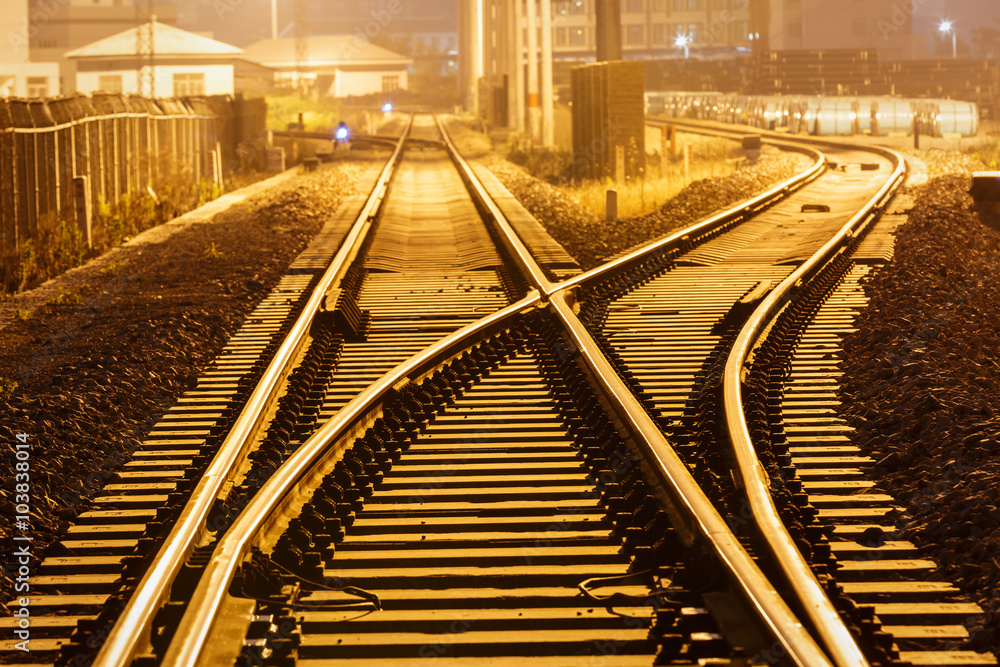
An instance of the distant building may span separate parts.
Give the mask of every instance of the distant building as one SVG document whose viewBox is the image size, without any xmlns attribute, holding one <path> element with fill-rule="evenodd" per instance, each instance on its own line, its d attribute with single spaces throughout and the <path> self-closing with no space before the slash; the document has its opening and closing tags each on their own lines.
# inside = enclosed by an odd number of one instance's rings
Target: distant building
<svg viewBox="0 0 1000 667">
<path fill-rule="evenodd" d="M 443 76 L 455 73 L 457 66 L 458 37 L 457 30 L 457 2 L 453 0 L 423 0 L 416 2 L 405 0 L 308 0 L 308 21 L 311 34 L 348 34 L 376 43 L 413 58 L 414 64 L 410 71 Z"/>
<path fill-rule="evenodd" d="M 750 13 L 748 0 L 621 0 L 621 29 L 623 54 L 628 59 L 674 58 L 685 53 L 676 43 L 678 37 L 685 37 L 689 42 L 689 53 L 695 57 L 742 47 L 748 50 L 754 44 L 750 34 Z M 596 46 L 596 0 L 551 0 L 554 57 L 563 60 L 593 60 Z M 508 0 L 484 0 L 487 16 L 503 17 L 508 10 Z M 491 44 L 506 40 L 504 23 L 487 20 L 487 29 L 498 33 L 486 41 Z M 526 28 L 522 28 L 523 43 L 527 43 Z"/>
<path fill-rule="evenodd" d="M 154 49 L 153 72 L 154 94 L 159 97 L 228 94 L 234 94 L 234 65 L 242 57 L 243 51 L 237 47 L 154 21 L 153 43 Z M 68 52 L 65 56 L 76 65 L 76 90 L 88 94 L 97 91 L 132 94 L 140 92 L 136 56 L 137 28 L 132 28 Z"/>
<path fill-rule="evenodd" d="M 19 0 L 28 4 L 30 19 L 25 32 L 30 44 L 31 60 L 36 61 L 50 61 L 59 63 L 59 83 L 53 87 L 52 94 L 73 92 L 76 84 L 76 73 L 73 62 L 66 59 L 65 54 L 70 51 L 134 27 L 137 23 L 136 0 Z M 156 0 L 152 10 L 159 23 L 172 26 L 176 25 L 177 9 L 172 2 Z M 146 10 L 145 0 L 141 0 L 139 19 L 146 19 Z"/>
<path fill-rule="evenodd" d="M 59 68 L 56 62 L 33 62 L 30 57 L 29 16 L 27 0 L 20 0 L 10 4 L 5 4 L 0 16 L 0 67 L 0 97 L 47 97 L 59 93 Z"/>
<path fill-rule="evenodd" d="M 310 30 L 313 34 L 350 34 L 377 42 L 383 38 L 408 40 L 413 51 L 444 53 L 454 52 L 457 48 L 456 0 L 424 0 L 417 2 L 398 0 L 308 0 L 308 15 Z"/>
<path fill-rule="evenodd" d="M 378 93 L 388 93 L 408 87 L 408 69 L 413 63 L 412 59 L 351 35 L 308 36 L 305 41 L 305 61 L 298 63 L 295 38 L 266 39 L 247 46 L 244 55 L 246 59 L 274 70 L 275 82 L 280 87 L 295 88 L 301 81 L 319 94 L 337 97 L 356 96 Z"/>
<path fill-rule="evenodd" d="M 771 51 L 804 50 L 862 49 L 876 51 L 879 61 L 889 61 L 927 57 L 927 36 L 914 34 L 913 8 L 918 4 L 896 0 L 845 0 L 839 3 L 826 0 L 772 0 L 770 7 L 770 32 L 768 45 Z"/>
</svg>

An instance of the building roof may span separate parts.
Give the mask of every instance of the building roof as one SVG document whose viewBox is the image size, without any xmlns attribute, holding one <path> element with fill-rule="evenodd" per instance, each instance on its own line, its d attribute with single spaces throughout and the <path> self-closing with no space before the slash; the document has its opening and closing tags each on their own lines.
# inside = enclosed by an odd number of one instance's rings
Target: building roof
<svg viewBox="0 0 1000 667">
<path fill-rule="evenodd" d="M 380 65 L 408 66 L 412 63 L 412 59 L 352 35 L 327 35 L 306 37 L 308 68 L 339 66 Z M 248 46 L 244 52 L 245 59 L 257 62 L 275 68 L 294 68 L 297 62 L 294 37 L 262 40 Z"/>
<path fill-rule="evenodd" d="M 238 56 L 244 52 L 239 48 L 204 36 L 154 21 L 153 48 L 156 57 L 175 56 Z M 137 37 L 137 28 L 130 29 L 91 43 L 66 53 L 66 58 L 134 57 L 136 53 Z"/>
</svg>

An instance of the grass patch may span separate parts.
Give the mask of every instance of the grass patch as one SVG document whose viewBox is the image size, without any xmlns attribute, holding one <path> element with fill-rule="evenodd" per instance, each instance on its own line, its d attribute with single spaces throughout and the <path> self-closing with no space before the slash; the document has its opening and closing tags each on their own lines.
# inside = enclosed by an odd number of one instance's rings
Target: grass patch
<svg viewBox="0 0 1000 667">
<path fill-rule="evenodd" d="M 0 401 L 6 403 L 8 402 L 19 385 L 17 381 L 8 378 L 0 377 Z"/>
<path fill-rule="evenodd" d="M 113 276 L 117 276 L 121 274 L 125 267 L 129 264 L 128 260 L 120 260 L 115 259 L 110 261 L 104 268 L 100 269 L 100 273 L 103 275 Z"/>
<path fill-rule="evenodd" d="M 612 179 L 560 183 L 566 192 L 601 220 L 605 214 L 607 189 L 615 189 L 618 193 L 618 217 L 639 217 L 656 211 L 693 181 L 728 176 L 736 171 L 743 163 L 743 152 L 733 141 L 711 138 L 691 138 L 689 145 L 688 167 L 686 169 L 681 144 L 678 145 L 677 155 L 667 155 L 665 160 L 657 153 L 647 156 L 645 172 L 641 177 L 627 180 L 619 186 Z M 540 171 L 539 178 L 544 178 L 556 169 L 568 173 L 570 154 L 554 154 L 530 159 L 524 165 L 530 170 L 534 164 Z"/>
<path fill-rule="evenodd" d="M 205 248 L 203 252 L 203 256 L 206 260 L 213 261 L 224 258 L 224 253 L 217 248 L 214 241 L 205 245 Z"/>
<path fill-rule="evenodd" d="M 24 321 L 28 320 L 33 311 L 29 309 L 22 309 L 18 307 L 15 307 L 13 313 L 13 319 L 16 321 Z"/>
<path fill-rule="evenodd" d="M 505 157 L 511 162 L 522 166 L 531 175 L 561 188 L 570 196 L 600 219 L 605 217 L 607 189 L 617 189 L 619 217 L 639 217 L 657 210 L 689 184 L 697 180 L 727 176 L 736 171 L 742 164 L 743 151 L 734 141 L 689 135 L 681 135 L 676 155 L 668 155 L 664 161 L 658 152 L 647 156 L 645 170 L 641 177 L 627 180 L 619 186 L 612 179 L 596 180 L 573 180 L 573 154 L 567 151 L 514 146 Z M 482 136 L 458 124 L 454 124 L 455 134 L 465 139 L 465 135 Z M 687 170 L 684 162 L 683 143 L 687 141 L 689 156 Z"/>
<path fill-rule="evenodd" d="M 80 294 L 73 289 L 65 290 L 61 288 L 58 294 L 48 299 L 47 304 L 54 306 L 72 306 L 79 305 L 82 301 Z"/>
<path fill-rule="evenodd" d="M 298 123 L 298 113 L 302 114 L 304 130 L 309 131 L 317 131 L 336 127 L 342 118 L 342 105 L 338 102 L 320 101 L 309 98 L 303 98 L 297 95 L 277 95 L 266 97 L 267 107 L 267 128 L 275 130 L 286 130 L 289 123 Z"/>
</svg>

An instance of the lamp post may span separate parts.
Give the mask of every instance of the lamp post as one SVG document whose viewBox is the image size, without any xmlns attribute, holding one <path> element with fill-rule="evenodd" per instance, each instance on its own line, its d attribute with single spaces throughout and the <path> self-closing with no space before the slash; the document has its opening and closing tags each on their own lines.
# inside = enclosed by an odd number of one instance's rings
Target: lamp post
<svg viewBox="0 0 1000 667">
<path fill-rule="evenodd" d="M 940 23 L 939 28 L 941 32 L 946 34 L 951 33 L 952 41 L 952 45 L 953 59 L 957 58 L 957 32 L 954 28 L 953 22 L 949 20 L 945 20 Z"/>
<path fill-rule="evenodd" d="M 684 49 L 684 55 L 685 59 L 689 59 L 689 46 L 692 41 L 691 36 L 686 34 L 678 34 L 675 40 L 675 45 Z"/>
</svg>

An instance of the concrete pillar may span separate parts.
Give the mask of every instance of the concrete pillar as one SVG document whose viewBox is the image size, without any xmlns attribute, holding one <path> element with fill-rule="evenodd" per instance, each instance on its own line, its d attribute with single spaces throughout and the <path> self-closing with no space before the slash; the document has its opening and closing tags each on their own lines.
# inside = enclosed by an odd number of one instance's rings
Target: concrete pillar
<svg viewBox="0 0 1000 667">
<path fill-rule="evenodd" d="M 512 86 L 515 100 L 515 128 L 518 133 L 524 135 L 525 128 L 526 107 L 525 103 L 524 52 L 524 38 L 523 29 L 525 24 L 524 11 L 524 0 L 512 0 L 514 7 L 515 34 L 513 51 L 516 63 L 513 69 L 513 82 Z"/>
<path fill-rule="evenodd" d="M 541 120 L 542 130 L 541 137 L 543 146 L 550 148 L 554 146 L 554 96 L 552 74 L 553 61 L 552 46 L 552 15 L 551 0 L 541 0 Z"/>
<path fill-rule="evenodd" d="M 598 62 L 622 60 L 622 45 L 620 7 L 619 0 L 596 0 L 596 58 Z"/>
<path fill-rule="evenodd" d="M 517 128 L 517 100 L 516 93 L 517 73 L 521 65 L 521 54 L 516 51 L 516 35 L 520 28 L 516 19 L 516 6 L 519 0 L 506 0 L 504 15 L 506 24 L 505 38 L 507 46 L 507 92 L 508 128 L 513 129 Z"/>
<path fill-rule="evenodd" d="M 527 16 L 527 73 L 529 125 L 531 142 L 536 143 L 541 137 L 541 113 L 539 99 L 539 71 L 537 14 L 538 0 L 526 0 Z"/>
</svg>

